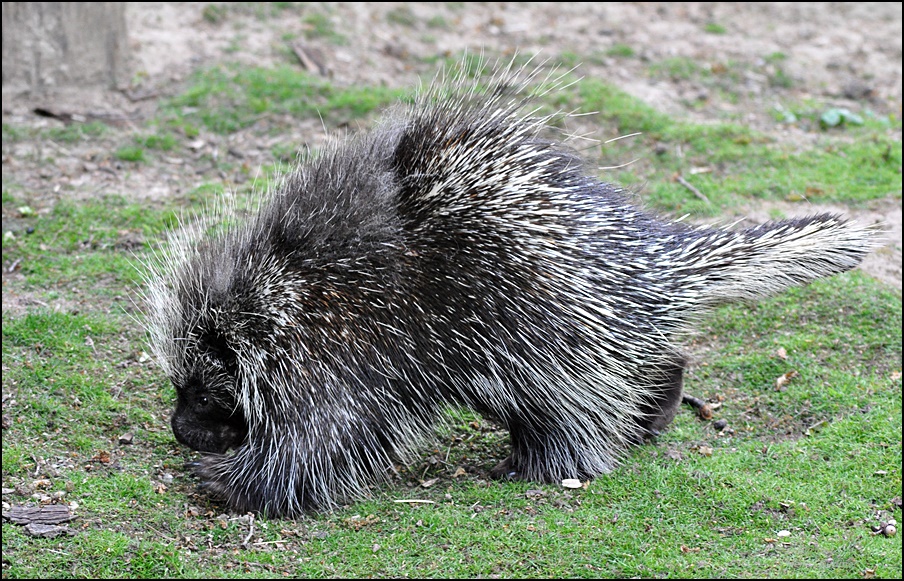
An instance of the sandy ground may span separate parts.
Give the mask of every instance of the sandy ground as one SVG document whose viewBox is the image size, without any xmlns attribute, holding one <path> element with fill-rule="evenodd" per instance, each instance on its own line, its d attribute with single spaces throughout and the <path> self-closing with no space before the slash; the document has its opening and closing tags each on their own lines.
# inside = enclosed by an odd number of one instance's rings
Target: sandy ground
<svg viewBox="0 0 904 581">
<path fill-rule="evenodd" d="M 325 75 L 340 85 L 412 86 L 436 73 L 430 58 L 468 51 L 508 55 L 518 52 L 556 60 L 567 54 L 577 54 L 579 75 L 608 80 L 662 111 L 703 123 L 732 118 L 789 143 L 807 145 L 819 139 L 819 132 L 775 122 L 771 111 L 780 103 L 806 100 L 860 111 L 866 106 L 878 114 L 902 114 L 902 3 L 576 3 L 319 3 L 311 6 L 345 42 L 311 34 L 313 24 L 297 10 L 273 17 L 251 7 L 215 13 L 204 3 L 128 3 L 127 15 L 132 75 L 129 89 L 147 91 L 158 97 L 136 101 L 119 92 L 82 91 L 75 95 L 62 93 L 40 100 L 52 107 L 105 115 L 137 122 L 152 116 L 159 97 L 177 92 L 186 76 L 199 66 L 218 61 L 236 61 L 259 65 L 291 62 L 290 42 L 300 42 Z M 127 192 L 152 199 L 168 196 L 210 179 L 188 167 L 146 163 L 127 172 L 98 171 L 98 144 L 82 143 L 54 152 L 58 167 L 42 165 L 40 153 L 54 148 L 52 144 L 21 143 L 3 150 L 3 179 L 34 188 L 35 196 L 86 195 Z M 888 244 L 869 258 L 862 268 L 901 289 L 901 191 L 853 213 L 861 222 L 886 224 Z M 714 70 L 731 63 L 743 63 L 732 91 L 722 92 L 691 78 L 649 75 L 649 65 L 671 57 L 687 57 Z M 32 115 L 36 100 L 3 95 L 3 122 L 37 125 L 57 122 Z M 326 133 L 318 121 L 301 122 L 287 138 L 314 145 Z M 773 206 L 744 209 L 751 221 L 765 220 Z M 620 45 L 633 48 L 632 58 L 609 56 L 607 51 Z M 770 82 L 778 66 L 789 81 L 782 87 Z M 785 203 L 787 214 L 800 213 L 800 207 Z M 268 161 L 249 153 L 248 164 Z M 769 56 L 783 54 L 780 64 L 771 63 Z M 207 146 L 230 147 L 211 138 Z M 720 33 L 707 32 L 707 26 L 721 26 Z M 268 151 L 268 144 L 260 144 L 251 151 Z M 813 205 L 812 210 L 834 209 Z"/>
</svg>

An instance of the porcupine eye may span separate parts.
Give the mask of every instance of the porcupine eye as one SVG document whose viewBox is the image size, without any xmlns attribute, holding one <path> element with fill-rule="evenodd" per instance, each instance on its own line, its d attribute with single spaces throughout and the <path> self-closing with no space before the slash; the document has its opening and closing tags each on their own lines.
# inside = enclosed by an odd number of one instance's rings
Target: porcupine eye
<svg viewBox="0 0 904 581">
<path fill-rule="evenodd" d="M 215 332 L 203 334 L 199 341 L 199 349 L 202 354 L 201 358 L 207 362 L 202 366 L 205 376 L 201 378 L 201 387 L 196 393 L 195 402 L 199 415 L 209 414 L 210 419 L 222 419 L 230 421 L 235 409 L 235 382 L 237 378 L 237 360 L 235 354 L 228 345 L 224 336 Z"/>
</svg>

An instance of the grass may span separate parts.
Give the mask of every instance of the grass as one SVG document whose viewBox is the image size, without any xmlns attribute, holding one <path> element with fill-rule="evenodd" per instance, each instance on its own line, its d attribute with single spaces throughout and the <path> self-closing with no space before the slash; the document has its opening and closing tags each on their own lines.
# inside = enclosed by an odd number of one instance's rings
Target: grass
<svg viewBox="0 0 904 581">
<path fill-rule="evenodd" d="M 717 35 L 726 34 L 727 30 L 724 26 L 713 22 L 705 24 L 703 28 L 704 32 Z"/>
<path fill-rule="evenodd" d="M 386 13 L 386 18 L 389 23 L 396 24 L 401 26 L 410 28 L 416 26 L 418 21 L 416 16 L 409 6 L 403 6 L 392 9 Z"/>
<path fill-rule="evenodd" d="M 175 392 L 147 356 L 135 306 L 140 278 L 135 268 L 175 224 L 184 203 L 200 209 L 223 190 L 220 181 L 204 181 L 171 200 L 147 205 L 123 195 L 44 205 L 27 186 L 3 183 L 3 267 L 15 264 L 16 276 L 5 276 L 2 336 L 4 420 L 2 467 L 5 503 L 20 504 L 55 495 L 77 504 L 74 535 L 42 540 L 3 522 L 4 577 L 610 577 L 901 577 L 901 537 L 873 536 L 870 527 L 892 516 L 900 521 L 901 473 L 901 293 L 857 272 L 838 276 L 753 305 L 725 307 L 706 319 L 687 345 L 695 360 L 687 376 L 686 391 L 722 404 L 716 415 L 730 427 L 721 433 L 685 408 L 659 440 L 631 451 L 621 467 L 575 491 L 548 485 L 486 481 L 484 473 L 506 454 L 506 435 L 484 419 L 456 413 L 431 448 L 370 500 L 295 521 L 268 521 L 230 513 L 201 493 L 182 465 L 196 456 L 176 443 L 167 424 Z M 901 125 L 894 119 L 820 130 L 814 146 L 792 148 L 742 126 L 725 123 L 698 125 L 666 116 L 606 84 L 588 78 L 543 105 L 598 112 L 591 122 L 615 134 L 643 133 L 602 147 L 602 166 L 640 157 L 640 162 L 603 176 L 627 185 L 642 184 L 645 204 L 669 212 L 721 217 L 748 203 L 805 198 L 857 207 L 870 201 L 900 196 L 901 145 L 887 131 Z M 368 122 L 374 109 L 403 94 L 393 89 L 335 86 L 285 68 L 262 69 L 221 66 L 202 72 L 145 127 L 72 129 L 66 137 L 3 124 L 4 141 L 105 139 L 113 145 L 175 154 L 194 136 L 186 128 L 228 136 L 240 131 L 275 133 L 294 118 L 323 116 L 327 123 Z M 707 194 L 709 205 L 670 179 L 677 172 Z M 800 374 L 779 391 L 775 378 L 792 369 Z M 788 107 L 798 112 L 818 111 L 798 102 Z M 288 157 L 290 152 L 274 145 L 274 157 Z M 148 154 L 140 167 L 162 163 Z M 392 501 L 409 499 L 430 500 L 432 505 Z M 8 296 L 25 306 L 8 309 Z M 119 443 L 125 433 L 133 434 L 132 444 Z M 210 22 L 227 16 L 213 10 Z"/>
<path fill-rule="evenodd" d="M 82 140 L 88 140 L 95 139 L 105 134 L 109 129 L 107 125 L 97 121 L 92 121 L 85 123 L 73 123 L 58 129 L 51 129 L 47 131 L 47 138 L 64 143 L 71 143 Z"/>
<path fill-rule="evenodd" d="M 629 58 L 635 56 L 636 52 L 633 48 L 624 44 L 618 43 L 613 45 L 605 51 L 605 54 L 609 56 L 621 58 Z"/>
<path fill-rule="evenodd" d="M 115 157 L 121 161 L 140 162 L 146 161 L 145 151 L 142 147 L 135 145 L 129 145 L 119 148 L 115 153 Z"/>
<path fill-rule="evenodd" d="M 284 115 L 305 118 L 322 116 L 324 120 L 337 125 L 360 119 L 368 114 L 397 100 L 403 94 L 397 90 L 380 87 L 352 87 L 340 89 L 322 79 L 286 66 L 269 69 L 256 67 L 218 66 L 199 72 L 188 90 L 166 103 L 163 116 L 165 125 L 178 128 L 196 128 L 200 126 L 217 133 L 230 134 L 265 120 Z"/>
<path fill-rule="evenodd" d="M 901 143 L 888 132 L 892 126 L 900 128 L 900 120 L 877 119 L 859 126 L 847 125 L 844 134 L 823 131 L 824 139 L 815 147 L 805 149 L 776 142 L 743 126 L 729 123 L 706 125 L 682 122 L 660 113 L 614 87 L 590 78 L 578 86 L 577 106 L 586 111 L 599 111 L 597 122 L 614 136 L 641 133 L 638 138 L 621 140 L 601 147 L 601 164 L 605 167 L 618 167 L 635 158 L 640 161 L 608 178 L 621 183 L 646 183 L 643 193 L 646 202 L 675 214 L 719 215 L 746 203 L 762 200 L 841 202 L 857 206 L 872 200 L 900 196 Z M 671 178 L 680 174 L 707 196 L 709 204 Z M 654 157 L 648 153 L 657 147 L 661 153 Z M 690 174 L 696 168 L 704 168 L 706 172 Z"/>
</svg>

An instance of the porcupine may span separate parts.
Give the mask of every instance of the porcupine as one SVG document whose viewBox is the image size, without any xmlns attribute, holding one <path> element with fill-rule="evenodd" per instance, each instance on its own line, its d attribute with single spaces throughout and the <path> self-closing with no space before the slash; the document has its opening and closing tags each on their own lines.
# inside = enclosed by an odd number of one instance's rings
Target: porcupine
<svg viewBox="0 0 904 581">
<path fill-rule="evenodd" d="M 495 419 L 511 433 L 511 455 L 491 471 L 492 476 L 551 482 L 566 478 L 590 478 L 613 469 L 623 450 L 666 427 L 680 406 L 685 358 L 676 342 L 704 312 L 727 302 L 756 299 L 855 267 L 874 244 L 874 231 L 827 214 L 774 222 L 742 230 L 691 226 L 661 218 L 635 206 L 628 192 L 590 176 L 575 151 L 539 134 L 550 118 L 524 112 L 522 94 L 532 75 L 506 69 L 492 77 L 486 92 L 457 79 L 435 82 L 410 105 L 398 105 L 375 129 L 329 146 L 315 160 L 299 163 L 248 217 L 227 209 L 178 236 L 148 273 L 148 327 L 152 349 L 178 394 L 171 425 L 178 441 L 205 454 L 192 466 L 206 488 L 236 510 L 291 517 L 363 496 L 392 470 L 395 461 L 413 456 L 447 406 L 462 406 Z"/>
</svg>

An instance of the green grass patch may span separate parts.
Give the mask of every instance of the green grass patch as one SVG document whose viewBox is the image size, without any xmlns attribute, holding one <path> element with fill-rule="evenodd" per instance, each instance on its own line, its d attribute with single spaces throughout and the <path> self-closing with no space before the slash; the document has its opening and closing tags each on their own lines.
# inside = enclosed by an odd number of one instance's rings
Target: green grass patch
<svg viewBox="0 0 904 581">
<path fill-rule="evenodd" d="M 140 135 L 135 137 L 136 144 L 143 148 L 165 151 L 172 151 L 178 144 L 178 139 L 172 133 L 164 133 L 162 134 L 156 134 Z"/>
<path fill-rule="evenodd" d="M 24 289 L 57 293 L 83 292 L 102 281 L 107 284 L 95 287 L 94 292 L 101 292 L 102 287 L 119 296 L 136 282 L 137 272 L 134 266 L 135 252 L 140 251 L 150 233 L 158 234 L 162 229 L 175 225 L 177 214 L 172 210 L 150 210 L 144 205 L 127 202 L 122 198 L 110 196 L 97 201 L 81 202 L 58 202 L 49 213 L 41 212 L 20 220 L 15 236 L 3 241 L 3 260 L 8 263 L 17 262 Z"/>
<path fill-rule="evenodd" d="M 45 130 L 44 134 L 49 139 L 65 143 L 70 143 L 83 140 L 95 139 L 104 135 L 109 131 L 109 127 L 104 123 L 97 121 L 81 123 L 75 122 L 60 128 L 52 128 Z"/>
<path fill-rule="evenodd" d="M 685 57 L 670 57 L 650 65 L 650 71 L 653 76 L 666 76 L 675 79 L 687 80 L 698 77 L 704 73 L 705 68 L 693 59 Z"/>
<path fill-rule="evenodd" d="M 790 89 L 794 84 L 794 79 L 781 68 L 777 68 L 775 72 L 769 76 L 769 82 L 770 86 L 786 89 Z"/>
<path fill-rule="evenodd" d="M 222 4 L 216 4 L 213 3 L 206 5 L 202 11 L 202 18 L 209 23 L 214 24 L 220 24 L 225 20 L 227 13 L 226 5 Z"/>
<path fill-rule="evenodd" d="M 19 140 L 22 136 L 22 131 L 20 128 L 8 123 L 2 123 L 2 138 L 3 142 L 14 142 Z"/>
<path fill-rule="evenodd" d="M 121 161 L 138 162 L 146 161 L 145 153 L 143 148 L 139 146 L 130 145 L 128 146 L 124 146 L 120 148 L 115 152 L 114 156 Z"/>
<path fill-rule="evenodd" d="M 359 87 L 339 88 L 322 79 L 286 66 L 271 69 L 230 66 L 217 66 L 197 73 L 184 93 L 170 100 L 165 107 L 167 123 L 172 126 L 192 128 L 202 126 L 217 133 L 231 133 L 250 126 L 258 122 L 282 115 L 289 115 L 299 118 L 320 118 L 337 125 L 361 118 L 395 101 L 403 94 L 399 91 L 387 88 L 367 88 Z"/>
<path fill-rule="evenodd" d="M 605 51 L 605 55 L 609 56 L 621 58 L 629 58 L 635 56 L 636 52 L 631 46 L 617 43 L 612 46 Z"/>
<path fill-rule="evenodd" d="M 212 3 L 205 6 L 201 17 L 207 22 L 213 25 L 221 25 L 231 20 L 239 21 L 242 16 L 250 15 L 261 21 L 265 21 L 277 18 L 296 17 L 298 13 L 303 13 L 307 11 L 319 10 L 319 7 L 307 3 L 295 2 L 269 2 L 265 3 L 249 2 L 232 2 L 228 3 Z M 237 28 L 245 24 L 241 23 Z"/>
<path fill-rule="evenodd" d="M 438 14 L 428 18 L 426 24 L 428 28 L 433 29 L 440 29 L 445 30 L 450 28 L 450 24 L 444 16 Z"/>
<path fill-rule="evenodd" d="M 628 184 L 645 183 L 643 194 L 645 201 L 661 209 L 680 214 L 716 215 L 737 205 L 757 200 L 783 200 L 795 202 L 842 202 L 856 204 L 887 197 L 900 197 L 901 142 L 886 132 L 891 121 L 867 123 L 850 131 L 859 137 L 854 140 L 826 140 L 810 150 L 781 144 L 746 127 L 729 123 L 697 124 L 680 121 L 659 112 L 606 83 L 590 79 L 581 82 L 577 92 L 581 110 L 599 112 L 600 127 L 610 127 L 608 134 L 626 135 L 640 132 L 640 136 L 602 145 L 602 167 L 617 167 L 635 158 L 638 162 L 603 179 Z M 708 204 L 672 178 L 679 174 L 709 198 Z M 689 173 L 700 168 L 705 171 Z"/>
<path fill-rule="evenodd" d="M 348 40 L 346 36 L 337 31 L 333 19 L 327 14 L 320 12 L 310 12 L 303 17 L 303 21 L 306 26 L 304 33 L 307 38 L 322 38 L 336 45 L 344 45 L 348 44 Z"/>
<path fill-rule="evenodd" d="M 389 10 L 385 15 L 387 22 L 405 27 L 412 28 L 417 25 L 417 18 L 412 9 L 408 5 L 404 6 L 400 6 Z"/>
<path fill-rule="evenodd" d="M 4 575 L 8 577 L 541 577 L 901 577 L 901 537 L 874 536 L 870 527 L 891 516 L 900 521 L 901 473 L 901 294 L 859 273 L 849 273 L 751 305 L 724 307 L 700 322 L 699 333 L 686 341 L 694 360 L 685 380 L 687 392 L 722 403 L 715 416 L 728 424 L 721 433 L 685 408 L 658 440 L 632 450 L 620 467 L 577 490 L 533 483 L 486 481 L 486 471 L 507 454 L 507 435 L 487 420 L 456 411 L 423 454 L 369 500 L 294 521 L 274 521 L 233 514 L 199 490 L 183 465 L 197 456 L 176 443 L 168 424 L 175 392 L 148 356 L 135 305 L 140 278 L 134 266 L 163 243 L 179 214 L 199 211 L 225 190 L 221 183 L 200 183 L 163 206 L 136 203 L 120 197 L 58 202 L 48 208 L 21 186 L 3 188 L 3 265 L 15 265 L 15 275 L 3 278 L 6 295 L 21 302 L 16 310 L 4 305 L 2 336 L 4 419 L 2 466 L 6 502 L 14 505 L 54 497 L 78 504 L 72 535 L 47 540 L 27 536 L 19 526 L 3 522 Z M 820 138 L 810 147 L 790 147 L 735 123 L 692 124 L 664 115 L 604 83 L 589 79 L 543 99 L 542 107 L 596 111 L 601 134 L 643 134 L 602 146 L 603 166 L 641 159 L 625 169 L 607 171 L 604 180 L 643 185 L 644 202 L 658 210 L 716 216 L 758 200 L 819 200 L 853 206 L 884 197 L 900 197 L 901 146 L 887 131 L 901 123 L 863 115 L 864 123 L 820 130 L 816 108 L 803 103 L 787 108 L 811 119 Z M 267 132 L 321 111 L 328 123 L 369 122 L 373 109 L 409 92 L 361 87 L 343 89 L 289 69 L 217 67 L 198 73 L 185 93 L 166 103 L 159 118 L 119 139 L 149 151 L 169 151 L 180 143 L 169 128 L 232 132 L 261 122 Z M 708 205 L 671 179 L 681 174 L 710 198 Z M 31 140 L 31 132 L 4 125 L 4 139 Z M 81 133 L 75 139 L 107 139 L 120 128 L 104 128 L 95 135 Z M 779 390 L 775 378 L 792 370 L 799 374 Z M 293 151 L 273 144 L 274 157 L 289 159 Z"/>
</svg>

